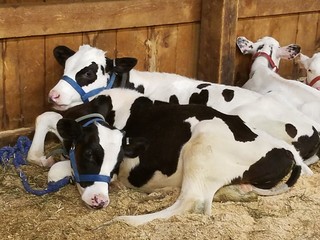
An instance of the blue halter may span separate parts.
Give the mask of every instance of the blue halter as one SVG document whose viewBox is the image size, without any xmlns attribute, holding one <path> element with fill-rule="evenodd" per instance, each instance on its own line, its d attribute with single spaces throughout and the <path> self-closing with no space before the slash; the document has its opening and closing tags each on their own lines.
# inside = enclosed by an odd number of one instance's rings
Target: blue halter
<svg viewBox="0 0 320 240">
<path fill-rule="evenodd" d="M 80 95 L 83 102 L 85 103 L 89 102 L 89 98 L 98 94 L 102 91 L 108 89 L 112 88 L 113 85 L 115 81 L 116 75 L 116 73 L 112 73 L 110 78 L 109 78 L 106 86 L 94 89 L 86 93 L 78 83 L 73 79 L 66 75 L 63 76 L 62 79 L 63 80 L 70 84 L 79 94 Z"/>
<path fill-rule="evenodd" d="M 83 182 L 103 182 L 110 183 L 111 179 L 111 177 L 106 175 L 94 174 L 79 174 L 77 167 L 75 155 L 75 143 L 73 143 L 71 148 L 69 152 L 69 156 L 73 173 L 73 175 L 74 181 L 78 183 Z M 78 122 L 83 120 L 87 118 L 90 118 L 94 116 L 98 116 L 96 117 L 91 119 L 82 125 L 84 127 L 88 126 L 96 122 L 105 122 L 104 117 L 99 114 L 90 114 L 75 120 Z"/>
</svg>

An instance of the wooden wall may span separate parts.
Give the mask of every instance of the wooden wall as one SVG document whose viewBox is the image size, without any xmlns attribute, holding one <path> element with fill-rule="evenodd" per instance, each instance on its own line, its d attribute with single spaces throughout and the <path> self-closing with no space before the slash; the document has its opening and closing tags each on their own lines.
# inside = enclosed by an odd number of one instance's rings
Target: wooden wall
<svg viewBox="0 0 320 240">
<path fill-rule="evenodd" d="M 310 55 L 320 48 L 320 2 L 316 0 L 296 0 L 270 0 L 266 1 L 254 0 L 111 0 L 107 1 L 55 0 L 0 0 L 0 147 L 6 137 L 31 131 L 34 124 L 35 117 L 49 108 L 47 101 L 48 92 L 60 78 L 63 70 L 55 61 L 52 54 L 53 48 L 58 45 L 66 45 L 76 50 L 81 44 L 89 44 L 105 50 L 109 57 L 133 56 L 138 59 L 137 69 L 143 70 L 172 72 L 213 82 L 236 85 L 242 85 L 247 78 L 249 67 L 250 57 L 240 55 L 235 45 L 236 36 L 243 35 L 252 40 L 268 35 L 275 37 L 281 44 L 300 43 L 303 53 Z M 291 62 L 282 62 L 280 74 L 286 76 L 296 76 L 298 71 Z"/>
<path fill-rule="evenodd" d="M 298 43 L 302 48 L 301 52 L 311 57 L 316 52 L 320 52 L 320 1 L 316 0 L 289 0 L 277 1 L 273 0 L 263 1 L 254 1 L 244 0 L 239 2 L 240 3 L 238 16 L 237 33 L 238 36 L 245 36 L 250 39 L 255 40 L 267 35 L 271 36 L 277 39 L 282 46 L 292 43 Z M 247 78 L 249 69 L 247 67 L 250 61 L 250 57 L 243 57 L 237 50 L 235 80 L 234 84 L 242 86 Z M 284 60 L 280 62 L 280 69 L 279 74 L 286 78 L 297 79 L 299 76 L 299 68 L 297 64 L 294 64 L 290 61 Z M 247 72 L 242 70 L 247 68 Z"/>
</svg>

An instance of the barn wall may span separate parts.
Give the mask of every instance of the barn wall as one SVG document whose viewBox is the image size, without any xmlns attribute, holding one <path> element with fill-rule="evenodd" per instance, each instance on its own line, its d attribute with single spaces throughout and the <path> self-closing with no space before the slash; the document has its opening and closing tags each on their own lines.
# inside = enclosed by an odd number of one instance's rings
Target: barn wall
<svg viewBox="0 0 320 240">
<path fill-rule="evenodd" d="M 320 51 L 320 2 L 316 0 L 306 0 L 302 1 L 298 0 L 266 1 L 240 0 L 239 7 L 237 27 L 237 36 L 245 36 L 249 39 L 254 41 L 264 36 L 271 36 L 277 39 L 282 46 L 292 43 L 298 43 L 302 48 L 301 52 L 311 57 L 313 53 Z M 242 56 L 240 52 L 236 50 L 236 67 L 234 84 L 241 86 L 246 82 L 249 71 L 250 56 Z M 301 75 L 297 64 L 290 61 L 282 60 L 280 64 L 280 69 L 279 74 L 286 78 L 296 79 Z"/>
<path fill-rule="evenodd" d="M 320 50 L 320 5 L 317 0 L 299 0 L 271 0 L 267 1 L 251 0 L 114 0 L 107 1 L 55 0 L 0 0 L 0 146 L 9 137 L 32 131 L 36 116 L 48 109 L 47 94 L 61 76 L 63 70 L 56 62 L 51 51 L 58 45 L 66 45 L 76 50 L 82 44 L 89 44 L 105 50 L 109 57 L 133 56 L 138 59 L 137 69 L 143 70 L 172 72 L 213 82 L 236 85 L 242 85 L 247 79 L 251 57 L 241 55 L 234 44 L 237 36 L 243 35 L 252 40 L 268 35 L 277 38 L 282 45 L 295 42 L 301 44 L 303 53 L 309 55 Z M 280 74 L 286 77 L 299 75 L 299 70 L 292 63 L 282 61 Z"/>
</svg>

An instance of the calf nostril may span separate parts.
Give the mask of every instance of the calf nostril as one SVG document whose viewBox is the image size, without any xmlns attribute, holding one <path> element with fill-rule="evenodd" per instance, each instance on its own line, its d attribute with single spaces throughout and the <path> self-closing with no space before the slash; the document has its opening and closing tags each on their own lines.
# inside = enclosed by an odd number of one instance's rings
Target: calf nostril
<svg viewBox="0 0 320 240">
<path fill-rule="evenodd" d="M 51 92 L 49 95 L 48 100 L 50 103 L 57 102 L 57 101 L 60 97 L 60 94 L 55 92 Z"/>
<path fill-rule="evenodd" d="M 107 199 L 99 198 L 101 197 L 96 195 L 91 199 L 92 201 L 91 207 L 95 209 L 99 209 L 103 208 L 103 207 L 108 205 L 109 201 Z"/>
</svg>

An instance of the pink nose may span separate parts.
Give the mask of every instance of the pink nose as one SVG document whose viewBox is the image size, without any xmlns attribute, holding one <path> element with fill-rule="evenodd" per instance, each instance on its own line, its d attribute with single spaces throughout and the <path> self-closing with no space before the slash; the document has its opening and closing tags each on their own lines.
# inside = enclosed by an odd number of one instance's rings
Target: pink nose
<svg viewBox="0 0 320 240">
<path fill-rule="evenodd" d="M 59 100 L 60 96 L 60 95 L 57 91 L 53 90 L 52 89 L 49 93 L 48 97 L 48 101 L 50 102 L 54 102 L 55 103 Z"/>
</svg>

